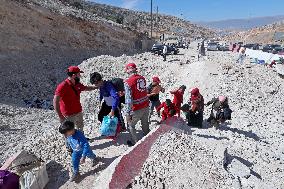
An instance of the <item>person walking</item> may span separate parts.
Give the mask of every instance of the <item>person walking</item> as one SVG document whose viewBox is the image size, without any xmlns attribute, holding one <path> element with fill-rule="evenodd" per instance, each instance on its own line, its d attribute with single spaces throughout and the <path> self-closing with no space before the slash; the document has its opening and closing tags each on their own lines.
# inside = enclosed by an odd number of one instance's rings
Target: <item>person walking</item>
<svg viewBox="0 0 284 189">
<path fill-rule="evenodd" d="M 205 51 L 205 43 L 204 45 L 205 41 L 203 40 L 201 44 L 199 50 L 198 59 L 198 61 L 200 57 L 205 56 L 206 56 Z"/>
<path fill-rule="evenodd" d="M 58 116 L 61 123 L 66 120 L 74 122 L 76 128 L 82 132 L 83 132 L 83 126 L 84 128 L 83 119 L 82 107 L 80 101 L 80 95 L 82 91 L 89 91 L 97 89 L 97 87 L 91 86 L 86 86 L 81 83 L 80 82 L 81 73 L 85 73 L 78 68 L 80 67 L 74 66 L 70 66 L 67 70 L 67 72 L 68 78 L 66 79 L 57 86 L 54 97 L 53 102 L 54 108 Z"/>
<path fill-rule="evenodd" d="M 64 121 L 59 128 L 59 132 L 64 135 L 64 136 L 67 140 L 67 144 L 71 150 L 71 154 L 72 166 L 73 169 L 72 174 L 70 181 L 76 181 L 80 175 L 79 172 L 79 165 L 85 163 L 86 157 L 90 158 L 92 161 L 92 166 L 95 166 L 97 162 L 96 159 L 97 159 L 95 154 L 94 153 L 91 149 L 87 139 L 82 132 L 74 128 L 74 123 L 70 121 Z"/>
<path fill-rule="evenodd" d="M 162 53 L 163 55 L 163 61 L 166 61 L 167 50 L 167 46 L 165 45 L 164 44 Z"/>
<path fill-rule="evenodd" d="M 240 49 L 238 58 L 236 62 L 237 63 L 243 64 L 244 60 L 246 56 L 245 53 L 246 49 L 243 47 L 240 48 Z"/>
<path fill-rule="evenodd" d="M 129 76 L 129 77 L 125 82 L 125 105 L 126 117 L 132 141 L 127 141 L 127 142 L 129 146 L 134 145 L 138 140 L 135 127 L 139 120 L 140 122 L 141 120 L 142 129 L 145 136 L 149 133 L 149 99 L 147 95 L 146 79 L 142 76 L 137 73 L 137 68 L 136 64 L 132 63 L 130 63 L 126 65 L 126 71 Z"/>
</svg>

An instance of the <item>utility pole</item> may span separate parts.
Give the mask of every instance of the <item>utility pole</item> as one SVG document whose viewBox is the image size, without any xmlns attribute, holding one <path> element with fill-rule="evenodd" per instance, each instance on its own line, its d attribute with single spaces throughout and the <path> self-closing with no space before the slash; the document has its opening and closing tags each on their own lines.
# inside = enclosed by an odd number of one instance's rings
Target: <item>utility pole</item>
<svg viewBox="0 0 284 189">
<path fill-rule="evenodd" d="M 153 4 L 152 0 L 151 1 L 151 40 L 152 38 L 153 24 Z"/>
<path fill-rule="evenodd" d="M 156 24 L 155 24 L 157 28 L 157 32 L 156 30 L 157 33 L 157 37 L 159 37 L 159 30 L 158 17 L 158 13 L 159 9 L 158 11 L 158 5 L 156 11 L 157 11 L 156 14 Z"/>
</svg>

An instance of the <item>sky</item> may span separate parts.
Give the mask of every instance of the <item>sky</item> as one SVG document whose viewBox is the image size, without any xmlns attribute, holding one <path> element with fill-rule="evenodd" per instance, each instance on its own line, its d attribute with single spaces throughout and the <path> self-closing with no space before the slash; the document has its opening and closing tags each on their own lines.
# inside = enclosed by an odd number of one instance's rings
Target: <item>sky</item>
<svg viewBox="0 0 284 189">
<path fill-rule="evenodd" d="M 159 8 L 159 12 L 162 13 L 180 17 L 188 20 L 196 22 L 203 21 L 213 21 L 230 19 L 245 18 L 280 15 L 284 15 L 284 0 L 153 0 L 153 9 L 156 10 L 157 5 Z M 89 0 L 98 3 L 108 4 L 125 8 L 150 12 L 150 4 L 151 0 Z"/>
</svg>

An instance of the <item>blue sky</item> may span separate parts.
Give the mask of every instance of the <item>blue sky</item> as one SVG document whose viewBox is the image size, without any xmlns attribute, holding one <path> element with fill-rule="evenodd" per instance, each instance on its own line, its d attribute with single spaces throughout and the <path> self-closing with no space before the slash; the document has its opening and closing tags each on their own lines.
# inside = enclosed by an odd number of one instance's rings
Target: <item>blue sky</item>
<svg viewBox="0 0 284 189">
<path fill-rule="evenodd" d="M 153 0 L 153 6 L 156 7 L 158 6 L 161 13 L 169 14 L 187 19 L 195 22 L 200 21 L 208 21 L 221 20 L 233 18 L 241 18 L 258 17 L 265 16 L 284 15 L 284 0 Z M 99 3 L 109 4 L 126 8 L 137 10 L 150 11 L 150 0 L 89 0 L 91 1 Z"/>
</svg>

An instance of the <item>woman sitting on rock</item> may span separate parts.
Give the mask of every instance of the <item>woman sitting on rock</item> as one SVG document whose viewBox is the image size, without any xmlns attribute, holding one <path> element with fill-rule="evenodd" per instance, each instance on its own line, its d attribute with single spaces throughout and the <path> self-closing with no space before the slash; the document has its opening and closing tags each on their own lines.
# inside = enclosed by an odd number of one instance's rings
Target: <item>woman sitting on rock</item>
<svg viewBox="0 0 284 189">
<path fill-rule="evenodd" d="M 210 116 L 207 120 L 208 123 L 215 125 L 220 123 L 224 123 L 227 120 L 231 120 L 231 115 L 232 111 L 229 107 L 228 102 L 228 98 L 224 96 L 219 96 L 218 98 L 214 98 L 205 105 L 208 106 L 212 104 L 212 108 Z"/>
</svg>

